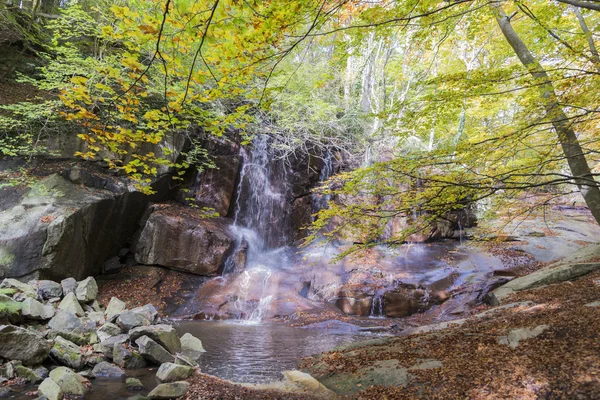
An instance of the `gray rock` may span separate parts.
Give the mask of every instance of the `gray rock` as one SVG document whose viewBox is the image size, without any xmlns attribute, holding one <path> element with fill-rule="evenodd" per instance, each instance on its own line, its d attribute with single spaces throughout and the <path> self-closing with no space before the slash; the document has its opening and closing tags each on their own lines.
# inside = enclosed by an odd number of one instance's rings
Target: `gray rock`
<svg viewBox="0 0 600 400">
<path fill-rule="evenodd" d="M 181 342 L 175 330 L 172 326 L 164 324 L 145 326 L 132 329 L 129 333 L 131 336 L 131 340 L 135 340 L 142 336 L 147 336 L 162 346 L 171 353 L 178 353 L 181 349 Z"/>
<path fill-rule="evenodd" d="M 47 358 L 51 348 L 51 344 L 46 341 L 40 334 L 19 327 L 8 325 L 2 325 L 0 328 L 0 357 L 12 360 L 20 360 L 26 365 L 39 365 Z"/>
<path fill-rule="evenodd" d="M 126 379 L 126 386 L 128 390 L 135 390 L 133 391 L 141 390 L 143 389 L 143 385 L 141 381 L 139 379 L 130 377 Z"/>
<path fill-rule="evenodd" d="M 187 366 L 192 367 L 198 367 L 198 361 L 200 358 L 202 353 L 198 352 L 186 351 L 185 352 L 176 354 L 175 357 L 175 364 Z"/>
<path fill-rule="evenodd" d="M 88 312 L 102 312 L 103 314 L 103 310 L 100 304 L 96 299 L 88 304 L 83 304 L 82 308 L 83 306 L 84 311 Z"/>
<path fill-rule="evenodd" d="M 63 299 L 59 305 L 57 309 L 70 312 L 74 314 L 79 317 L 83 317 L 85 314 L 76 296 L 72 293 L 68 293 Z"/>
<path fill-rule="evenodd" d="M 121 378 L 125 377 L 125 373 L 122 369 L 115 365 L 107 362 L 102 362 L 93 367 L 92 373 L 96 378 L 100 377 L 109 378 Z"/>
<path fill-rule="evenodd" d="M 28 382 L 33 383 L 38 383 L 42 381 L 43 377 L 38 374 L 33 370 L 24 366 L 20 365 L 16 365 L 18 366 L 15 366 L 15 372 L 16 376 L 17 376 L 24 379 Z"/>
<path fill-rule="evenodd" d="M 64 395 L 59 385 L 51 378 L 45 378 L 38 388 L 39 393 L 44 396 L 49 400 L 62 400 Z"/>
<path fill-rule="evenodd" d="M 59 310 L 52 319 L 48 323 L 49 328 L 54 329 L 59 331 L 63 331 L 84 332 L 84 326 L 81 320 L 72 312 L 63 310 Z"/>
<path fill-rule="evenodd" d="M 79 346 L 83 346 L 89 343 L 88 339 L 84 335 L 78 334 L 74 332 L 64 331 L 58 331 L 53 329 L 49 329 L 46 333 L 46 338 L 54 341 L 57 337 L 61 337 Z"/>
<path fill-rule="evenodd" d="M 122 330 L 127 331 L 134 328 L 142 326 L 146 326 L 151 324 L 151 321 L 144 316 L 143 314 L 134 312 L 133 310 L 128 310 L 130 311 L 125 311 L 120 314 L 117 319 L 117 324 Z"/>
<path fill-rule="evenodd" d="M 23 301 L 21 307 L 22 315 L 27 318 L 35 320 L 45 320 L 49 319 L 53 317 L 55 313 L 54 307 L 50 305 L 44 305 L 38 301 L 32 298 L 28 298 Z"/>
<path fill-rule="evenodd" d="M 156 319 L 158 316 L 158 312 L 155 307 L 151 304 L 146 304 L 146 305 L 132 309 L 131 312 L 144 316 L 147 319 L 153 323 Z"/>
<path fill-rule="evenodd" d="M 205 349 L 203 348 L 201 340 L 195 337 L 189 333 L 185 333 L 180 339 L 181 345 L 181 349 L 185 351 L 185 350 L 197 352 L 205 352 Z"/>
<path fill-rule="evenodd" d="M 120 327 L 112 323 L 108 322 L 101 327 L 97 330 L 97 334 L 100 341 L 102 342 L 107 339 L 113 336 L 119 335 L 122 331 Z"/>
<path fill-rule="evenodd" d="M 125 369 L 138 369 L 143 368 L 147 365 L 145 359 L 141 356 L 139 352 L 130 350 L 131 349 L 127 348 L 122 344 L 115 344 L 113 348 L 113 362 L 119 366 Z"/>
<path fill-rule="evenodd" d="M 191 376 L 194 372 L 194 368 L 187 366 L 179 365 L 172 363 L 163 363 L 159 368 L 156 374 L 156 378 L 157 378 L 159 382 L 172 382 L 184 380 Z"/>
<path fill-rule="evenodd" d="M 52 298 L 60 298 L 63 294 L 63 290 L 61 284 L 50 280 L 35 280 L 27 283 L 31 286 L 36 290 L 39 296 L 44 300 L 48 300 Z"/>
<path fill-rule="evenodd" d="M 150 400 L 149 398 L 141 395 L 134 395 L 136 396 L 132 396 L 128 398 L 126 399 L 128 400 Z"/>
<path fill-rule="evenodd" d="M 102 311 L 95 311 L 91 312 L 88 312 L 86 316 L 88 319 L 94 322 L 98 325 L 103 325 L 107 322 L 106 321 L 104 314 Z"/>
<path fill-rule="evenodd" d="M 121 269 L 121 264 L 120 260 L 118 256 L 115 256 L 104 262 L 102 267 L 103 273 L 107 274 L 116 273 Z"/>
<path fill-rule="evenodd" d="M 64 365 L 77 370 L 81 369 L 84 364 L 82 355 L 79 346 L 59 336 L 57 336 L 55 340 L 54 345 L 50 352 L 52 358 L 56 360 L 59 364 Z"/>
<path fill-rule="evenodd" d="M 182 396 L 186 394 L 189 386 L 188 382 L 182 381 L 184 382 L 180 382 L 164 383 L 159 385 L 151 391 L 148 395 L 149 398 L 153 400 L 164 400 L 177 398 Z"/>
<path fill-rule="evenodd" d="M 49 376 L 49 372 L 48 369 L 42 366 L 38 366 L 33 368 L 33 371 L 39 376 L 43 379 L 47 378 Z"/>
<path fill-rule="evenodd" d="M 74 372 L 70 369 L 66 367 L 58 367 L 50 372 L 50 377 L 60 388 L 62 392 L 66 395 L 83 396 L 87 391 L 86 386 L 82 383 L 84 378 L 80 377 Z"/>
<path fill-rule="evenodd" d="M 98 294 L 98 287 L 96 282 L 94 278 L 90 276 L 82 281 L 77 285 L 76 292 L 76 296 L 79 301 L 85 303 L 91 302 L 91 301 L 95 300 Z"/>
<path fill-rule="evenodd" d="M 112 358 L 113 349 L 115 344 L 126 343 L 129 339 L 129 335 L 125 334 L 120 335 L 112 336 L 99 343 L 95 344 L 93 347 L 94 351 L 102 353 L 109 358 L 113 359 Z"/>
<path fill-rule="evenodd" d="M 112 297 L 106 309 L 105 313 L 107 320 L 111 320 L 113 317 L 117 316 L 126 309 L 126 304 L 122 301 L 115 297 Z"/>
<path fill-rule="evenodd" d="M 501 337 L 498 339 L 498 343 L 501 344 L 510 346 L 511 348 L 515 348 L 519 346 L 520 341 L 529 339 L 537 337 L 541 334 L 546 330 L 551 327 L 547 325 L 540 325 L 533 328 L 523 328 L 515 329 L 510 331 L 507 336 Z"/>
<path fill-rule="evenodd" d="M 16 289 L 27 296 L 25 297 L 37 298 L 37 294 L 34 288 L 27 284 L 11 278 L 5 278 L 0 285 L 0 288 L 12 288 Z"/>
<path fill-rule="evenodd" d="M 70 277 L 69 278 L 63 279 L 61 282 L 61 286 L 63 293 L 63 295 L 67 295 L 69 293 L 75 293 L 75 291 L 77 287 L 77 282 L 74 278 Z"/>
<path fill-rule="evenodd" d="M 161 364 L 167 362 L 174 362 L 174 356 L 169 353 L 166 349 L 156 342 L 147 336 L 143 336 L 135 340 L 135 342 L 138 346 L 141 355 L 146 359 L 151 362 L 155 364 Z"/>
</svg>

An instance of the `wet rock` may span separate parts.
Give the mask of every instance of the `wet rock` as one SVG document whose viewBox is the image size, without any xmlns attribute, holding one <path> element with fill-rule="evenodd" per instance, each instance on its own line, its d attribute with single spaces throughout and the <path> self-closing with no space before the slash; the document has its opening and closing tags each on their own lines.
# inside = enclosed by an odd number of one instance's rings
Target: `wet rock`
<svg viewBox="0 0 600 400">
<path fill-rule="evenodd" d="M 164 324 L 157 325 L 145 326 L 132 329 L 129 333 L 132 341 L 133 341 L 142 336 L 147 336 L 162 346 L 171 353 L 175 353 L 181 351 L 181 343 L 176 331 L 172 326 Z"/>
<path fill-rule="evenodd" d="M 49 321 L 48 326 L 49 328 L 54 329 L 58 331 L 63 331 L 84 332 L 84 326 L 81 320 L 73 313 L 69 311 L 63 310 L 59 310 L 53 318 Z"/>
<path fill-rule="evenodd" d="M 137 313 L 132 310 L 125 311 L 120 313 L 116 321 L 118 326 L 124 331 L 128 331 L 132 329 L 137 327 L 150 325 L 151 321 L 145 317 L 142 313 Z"/>
<path fill-rule="evenodd" d="M 127 369 L 138 369 L 146 367 L 146 362 L 144 358 L 137 351 L 133 351 L 126 347 L 122 344 L 115 344 L 113 348 L 113 362 L 122 368 Z"/>
<path fill-rule="evenodd" d="M 170 362 L 174 362 L 174 356 L 169 353 L 166 349 L 156 342 L 147 336 L 143 336 L 134 341 L 138 346 L 141 355 L 149 361 L 155 364 L 159 365 L 163 363 Z"/>
<path fill-rule="evenodd" d="M 135 258 L 138 263 L 148 265 L 157 265 L 199 275 L 217 275 L 221 270 L 228 256 L 235 248 L 236 240 L 229 231 L 228 226 L 229 222 L 220 218 L 204 218 L 201 210 L 193 210 L 182 208 L 171 208 L 153 212 L 148 219 L 141 233 L 136 249 Z M 165 246 L 165 242 L 171 245 Z"/>
<path fill-rule="evenodd" d="M 427 291 L 423 288 L 416 287 L 412 285 L 401 284 L 398 288 L 384 293 L 384 308 L 385 316 L 391 318 L 396 318 L 408 316 L 417 313 L 422 312 L 428 309 L 434 304 Z"/>
<path fill-rule="evenodd" d="M 50 305 L 44 305 L 38 301 L 32 298 L 28 298 L 23 301 L 21 306 L 22 314 L 24 317 L 35 320 L 45 320 L 49 319 L 53 317 L 55 313 L 54 307 Z"/>
<path fill-rule="evenodd" d="M 194 368 L 188 366 L 173 364 L 175 363 L 164 363 L 160 365 L 155 377 L 157 378 L 159 382 L 172 382 L 184 380 L 191 376 L 194 372 Z"/>
<path fill-rule="evenodd" d="M 343 312 L 348 315 L 355 315 L 366 316 L 370 315 L 372 306 L 373 298 L 375 292 L 372 287 L 355 286 L 340 289 L 338 295 L 337 306 Z"/>
<path fill-rule="evenodd" d="M 102 342 L 111 337 L 119 335 L 122 331 L 120 327 L 118 325 L 108 322 L 101 327 L 96 331 L 99 339 Z"/>
<path fill-rule="evenodd" d="M 68 293 L 63 299 L 59 305 L 57 309 L 70 312 L 74 314 L 79 317 L 84 317 L 85 313 L 78 300 L 74 293 Z"/>
<path fill-rule="evenodd" d="M 542 334 L 546 330 L 551 327 L 547 325 L 540 325 L 533 328 L 523 328 L 515 329 L 510 331 L 507 336 L 504 336 L 498 339 L 498 343 L 501 344 L 510 346 L 511 348 L 515 348 L 519 346 L 520 341 L 529 339 L 534 338 Z"/>
<path fill-rule="evenodd" d="M 74 278 L 70 277 L 69 278 L 63 279 L 61 282 L 61 286 L 63 293 L 65 296 L 69 293 L 75 293 L 77 286 L 77 282 Z"/>
<path fill-rule="evenodd" d="M 314 378 L 309 374 L 300 371 L 294 370 L 284 371 L 283 375 L 286 380 L 292 384 L 303 390 L 304 392 L 309 393 L 321 398 L 332 398 L 335 396 L 333 392 L 328 389 L 322 384 Z"/>
<path fill-rule="evenodd" d="M 126 386 L 128 390 L 132 390 L 134 391 L 141 390 L 144 388 L 142 383 L 139 379 L 130 377 L 126 379 Z"/>
<path fill-rule="evenodd" d="M 50 354 L 59 364 L 67 366 L 76 370 L 82 369 L 83 363 L 83 359 L 80 350 L 79 346 L 59 336 L 57 336 L 55 340 L 54 345 L 50 352 Z"/>
<path fill-rule="evenodd" d="M 182 381 L 184 382 L 180 382 L 164 383 L 159 385 L 151 391 L 148 395 L 149 398 L 153 400 L 165 400 L 177 398 L 182 396 L 186 394 L 189 386 L 188 382 Z"/>
<path fill-rule="evenodd" d="M 0 357 L 11 360 L 20 360 L 26 365 L 39 365 L 47 358 L 51 348 L 51 344 L 46 341 L 40 334 L 19 327 L 8 325 L 2 325 L 0 328 Z"/>
<path fill-rule="evenodd" d="M 105 314 L 108 321 L 112 320 L 112 318 L 117 316 L 126 309 L 126 304 L 122 301 L 115 297 L 112 297 L 107 307 L 106 306 Z"/>
<path fill-rule="evenodd" d="M 84 378 L 79 376 L 74 372 L 70 369 L 66 367 L 58 367 L 50 372 L 50 378 L 59 386 L 64 395 L 83 396 L 87 391 L 86 386 L 82 383 Z"/>
<path fill-rule="evenodd" d="M 90 276 L 82 281 L 77 285 L 76 292 L 76 296 L 78 301 L 85 303 L 91 302 L 91 301 L 95 300 L 98 294 L 98 287 L 96 282 L 94 278 Z"/>
<path fill-rule="evenodd" d="M 115 365 L 107 362 L 102 362 L 93 367 L 92 373 L 96 378 L 100 377 L 109 378 L 122 378 L 125 376 L 125 372 L 122 369 Z"/>
<path fill-rule="evenodd" d="M 44 300 L 48 300 L 52 298 L 60 298 L 63 294 L 63 290 L 61 284 L 50 280 L 35 280 L 27 283 L 31 286 L 36 290 L 39 296 Z"/>
<path fill-rule="evenodd" d="M 201 340 L 195 337 L 189 333 L 185 333 L 180 339 L 181 345 L 181 349 L 185 351 L 205 352 L 205 349 L 203 348 Z"/>
<path fill-rule="evenodd" d="M 63 394 L 62 390 L 58 384 L 51 378 L 45 378 L 38 388 L 39 393 L 44 396 L 49 400 L 63 400 Z"/>
<path fill-rule="evenodd" d="M 28 382 L 33 383 L 38 383 L 42 381 L 43 377 L 38 374 L 33 370 L 24 366 L 18 364 L 15 368 L 15 373 L 17 377 L 24 379 Z"/>
</svg>

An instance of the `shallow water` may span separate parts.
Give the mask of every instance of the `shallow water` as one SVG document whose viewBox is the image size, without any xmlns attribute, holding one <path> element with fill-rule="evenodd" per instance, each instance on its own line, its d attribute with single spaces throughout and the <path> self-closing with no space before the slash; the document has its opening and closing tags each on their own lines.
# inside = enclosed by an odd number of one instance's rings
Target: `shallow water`
<svg viewBox="0 0 600 400">
<path fill-rule="evenodd" d="M 199 363 L 202 372 L 235 382 L 262 383 L 282 379 L 281 372 L 295 368 L 300 358 L 331 350 L 339 345 L 369 339 L 370 335 L 360 334 L 353 332 L 344 332 L 338 329 L 302 329 L 285 326 L 279 323 L 250 324 L 231 321 L 205 321 L 201 322 L 184 322 L 175 327 L 180 335 L 188 332 L 199 338 L 207 352 L 203 353 Z"/>
</svg>

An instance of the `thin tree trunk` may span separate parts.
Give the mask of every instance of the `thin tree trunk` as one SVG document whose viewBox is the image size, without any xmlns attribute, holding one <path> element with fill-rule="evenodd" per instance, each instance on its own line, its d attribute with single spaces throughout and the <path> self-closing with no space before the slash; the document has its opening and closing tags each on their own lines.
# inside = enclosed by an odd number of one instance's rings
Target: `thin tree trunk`
<svg viewBox="0 0 600 400">
<path fill-rule="evenodd" d="M 573 7 L 574 12 L 577 18 L 581 28 L 586 38 L 591 54 L 592 60 L 596 63 L 596 67 L 600 72 L 600 56 L 594 42 L 593 36 L 589 29 L 581 12 L 578 7 Z"/>
<path fill-rule="evenodd" d="M 567 116 L 559 104 L 552 81 L 546 71 L 529 50 L 512 26 L 509 18 L 501 7 L 500 2 L 491 3 L 498 24 L 507 41 L 511 46 L 522 63 L 528 70 L 533 77 L 543 83 L 539 86 L 541 100 L 544 104 L 547 113 L 557 134 L 558 138 L 576 184 L 577 185 L 596 221 L 600 224 L 600 189 L 592 174 L 580 144 Z"/>
</svg>

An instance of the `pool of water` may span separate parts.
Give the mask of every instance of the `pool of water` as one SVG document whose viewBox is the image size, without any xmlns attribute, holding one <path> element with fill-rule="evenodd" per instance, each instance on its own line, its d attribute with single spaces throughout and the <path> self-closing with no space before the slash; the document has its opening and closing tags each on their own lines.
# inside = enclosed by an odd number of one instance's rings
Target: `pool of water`
<svg viewBox="0 0 600 400">
<path fill-rule="evenodd" d="M 300 358 L 331 350 L 337 346 L 357 341 L 370 339 L 368 335 L 336 329 L 304 329 L 288 327 L 279 323 L 264 322 L 259 324 L 250 324 L 233 321 L 204 321 L 200 322 L 182 322 L 176 328 L 180 335 L 189 332 L 201 340 L 206 351 L 202 356 L 199 362 L 202 372 L 235 382 L 261 383 L 282 379 L 281 372 L 295 368 Z"/>
</svg>

